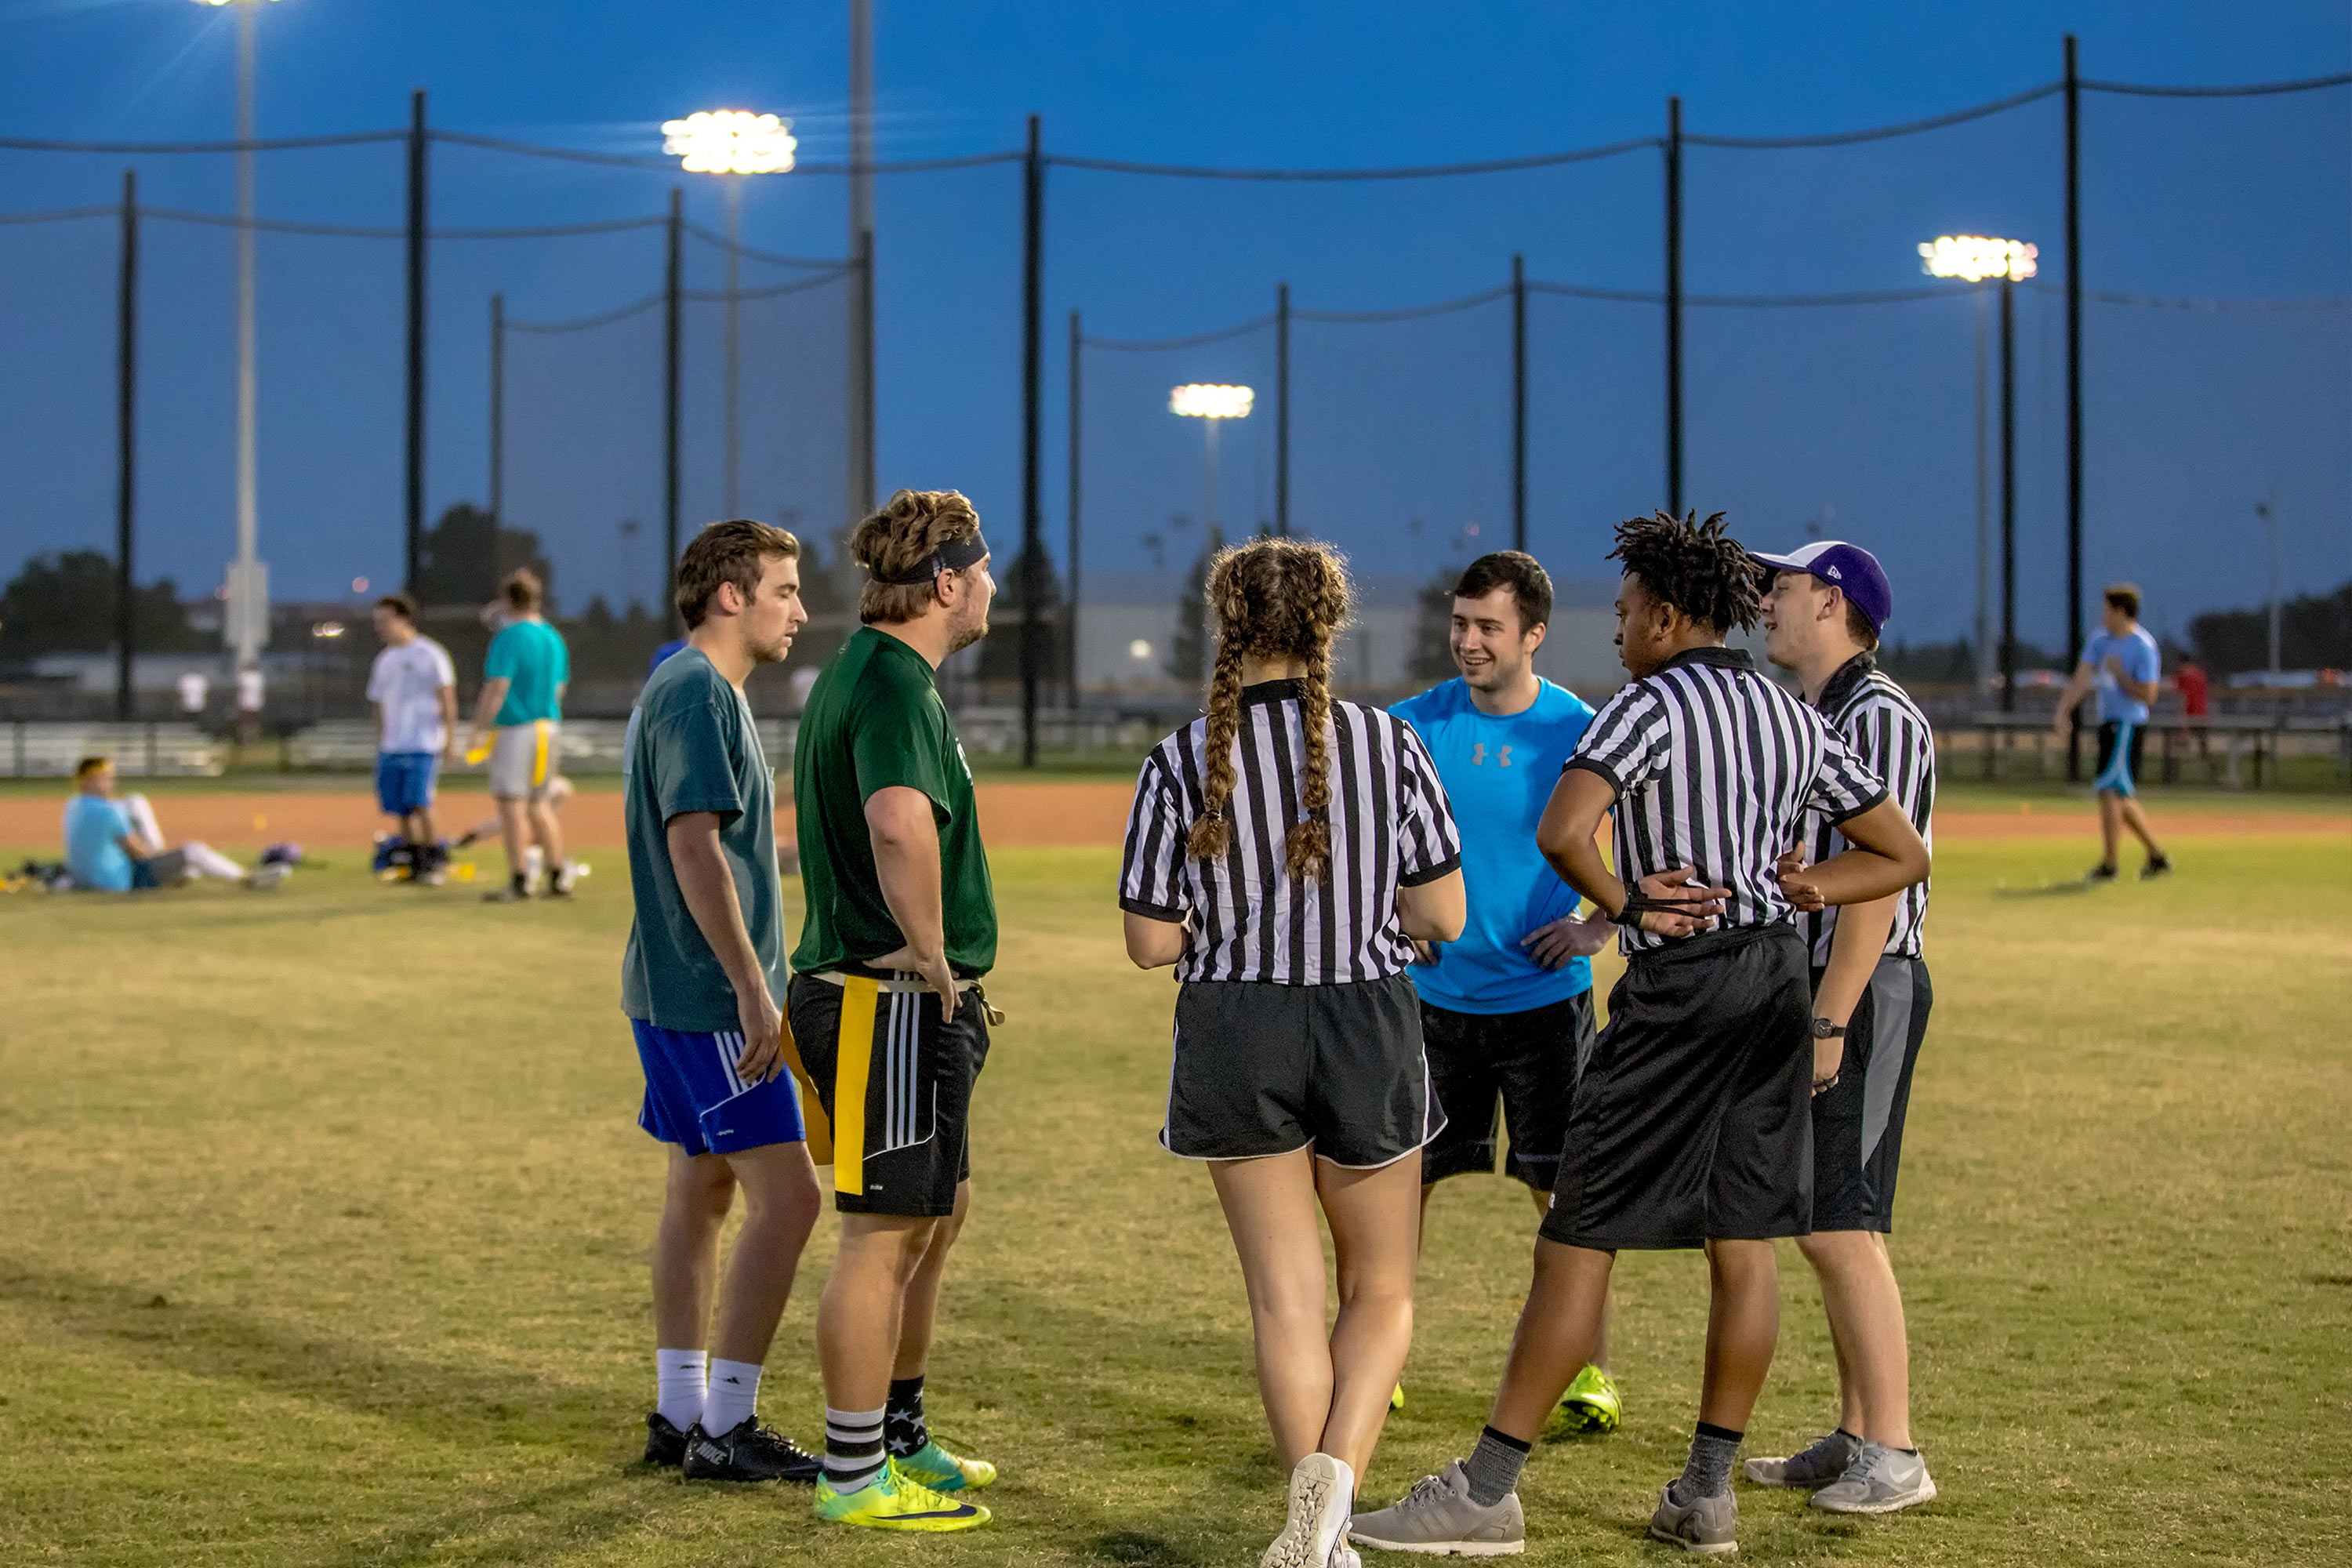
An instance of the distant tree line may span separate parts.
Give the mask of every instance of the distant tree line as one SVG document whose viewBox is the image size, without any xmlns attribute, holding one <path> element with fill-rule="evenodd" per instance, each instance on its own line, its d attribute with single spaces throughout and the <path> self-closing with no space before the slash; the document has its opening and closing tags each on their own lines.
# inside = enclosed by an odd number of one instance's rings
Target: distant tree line
<svg viewBox="0 0 2352 1568">
<path fill-rule="evenodd" d="M 2352 581 L 2326 594 L 2299 596 L 2281 602 L 2281 668 L 2352 668 Z M 2201 613 L 2190 622 L 2190 642 L 2200 662 L 2213 672 L 2228 674 L 2269 668 L 2269 609 L 2265 607 Z"/>
</svg>

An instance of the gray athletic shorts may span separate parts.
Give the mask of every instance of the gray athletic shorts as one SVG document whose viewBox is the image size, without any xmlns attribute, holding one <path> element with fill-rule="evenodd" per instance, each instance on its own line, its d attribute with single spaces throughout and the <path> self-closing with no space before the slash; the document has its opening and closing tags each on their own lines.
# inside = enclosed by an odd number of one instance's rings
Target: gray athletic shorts
<svg viewBox="0 0 2352 1568">
<path fill-rule="evenodd" d="M 560 724 L 549 720 L 533 723 L 505 727 L 496 731 L 488 761 L 489 790 L 494 798 L 538 801 L 546 798 L 549 787 L 560 774 Z"/>
<path fill-rule="evenodd" d="M 1838 1083 L 1812 1100 L 1814 1164 L 1812 1229 L 1891 1232 L 1893 1205 L 1912 1077 L 1932 1005 L 1932 988 L 1924 959 L 1883 955 L 1850 1019 Z"/>
</svg>

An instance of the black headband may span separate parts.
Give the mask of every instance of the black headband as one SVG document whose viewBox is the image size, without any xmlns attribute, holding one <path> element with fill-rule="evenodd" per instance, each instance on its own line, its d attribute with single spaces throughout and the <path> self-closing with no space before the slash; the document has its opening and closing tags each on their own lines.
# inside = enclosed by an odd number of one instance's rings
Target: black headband
<svg viewBox="0 0 2352 1568">
<path fill-rule="evenodd" d="M 983 536 L 977 531 L 968 540 L 951 540 L 941 544 L 913 566 L 907 574 L 889 577 L 876 576 L 877 583 L 892 585 L 906 585 L 930 583 L 941 572 L 965 570 L 987 558 L 991 552 Z"/>
</svg>

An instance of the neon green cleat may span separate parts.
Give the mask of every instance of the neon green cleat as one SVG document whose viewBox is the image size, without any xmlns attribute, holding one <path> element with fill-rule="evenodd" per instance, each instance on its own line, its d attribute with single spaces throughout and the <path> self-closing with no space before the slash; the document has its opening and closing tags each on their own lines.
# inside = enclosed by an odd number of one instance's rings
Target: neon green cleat
<svg viewBox="0 0 2352 1568">
<path fill-rule="evenodd" d="M 1391 1411 L 1401 1411 L 1405 1408 L 1406 1403 L 1405 1392 L 1400 1380 L 1393 1387 L 1390 1405 Z"/>
<path fill-rule="evenodd" d="M 929 1532 L 959 1531 L 990 1522 L 992 1515 L 985 1507 L 955 1500 L 904 1474 L 893 1460 L 863 1486 L 846 1494 L 835 1491 L 828 1479 L 818 1479 L 812 1512 L 820 1521 L 882 1530 Z"/>
<path fill-rule="evenodd" d="M 1588 1364 L 1582 1368 L 1567 1390 L 1561 1406 L 1570 1431 L 1598 1435 L 1616 1431 L 1622 1417 L 1622 1400 L 1617 1387 L 1608 1374 L 1597 1366 Z"/>
<path fill-rule="evenodd" d="M 989 1461 L 955 1456 L 933 1439 L 913 1453 L 895 1459 L 901 1475 L 939 1492 L 947 1493 L 986 1488 L 997 1479 L 997 1468 Z"/>
</svg>

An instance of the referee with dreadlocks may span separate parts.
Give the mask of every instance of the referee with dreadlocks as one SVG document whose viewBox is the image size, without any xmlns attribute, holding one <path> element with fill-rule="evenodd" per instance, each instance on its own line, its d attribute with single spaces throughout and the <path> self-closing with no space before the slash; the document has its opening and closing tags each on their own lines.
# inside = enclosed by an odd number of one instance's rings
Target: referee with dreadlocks
<svg viewBox="0 0 2352 1568">
<path fill-rule="evenodd" d="M 1736 1551 L 1730 1468 L 1778 1339 L 1779 1284 L 1772 1239 L 1811 1231 L 1813 1170 L 1809 1099 L 1834 1080 L 1816 1070 L 1807 952 L 1792 911 L 1881 899 L 1926 878 L 1930 856 L 1909 820 L 1815 710 L 1767 679 L 1724 637 L 1756 624 L 1760 605 L 1754 563 L 1720 522 L 1658 514 L 1619 526 L 1618 647 L 1632 680 L 1601 708 L 1564 769 L 1538 832 L 1538 845 L 1566 881 L 1620 923 L 1627 964 L 1577 1096 L 1552 1204 L 1535 1249 L 1534 1276 L 1490 1419 L 1471 1457 L 1424 1480 L 1396 1506 L 1350 1521 L 1356 1544 L 1426 1552 L 1510 1552 L 1525 1536 L 1515 1481 L 1547 1416 L 1597 1344 L 1616 1250 L 1706 1247 L 1713 1291 L 1702 1395 L 1686 1469 L 1663 1489 L 1651 1536 L 1703 1553 Z M 1777 864 L 1811 812 L 1837 826 L 1848 847 L 1819 865 L 1782 877 Z M 1616 875 L 1603 863 L 1593 835 L 1613 811 Z"/>
</svg>

